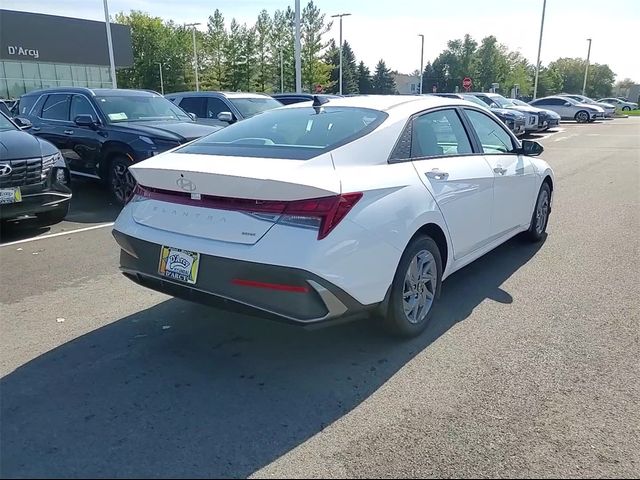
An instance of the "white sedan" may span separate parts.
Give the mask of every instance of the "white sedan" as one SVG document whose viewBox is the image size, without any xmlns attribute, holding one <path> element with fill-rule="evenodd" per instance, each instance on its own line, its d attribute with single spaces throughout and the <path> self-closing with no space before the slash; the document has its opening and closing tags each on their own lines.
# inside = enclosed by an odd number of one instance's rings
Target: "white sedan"
<svg viewBox="0 0 640 480">
<path fill-rule="evenodd" d="M 116 221 L 113 234 L 121 248 L 121 271 L 136 283 L 176 296 L 303 325 L 374 314 L 383 317 L 392 332 L 407 336 L 418 335 L 429 323 L 443 279 L 521 232 L 535 242 L 543 239 L 549 218 L 554 181 L 550 165 L 535 157 L 543 151 L 539 144 L 529 141 L 520 142 L 490 111 L 466 101 L 428 96 L 363 96 L 314 101 L 269 111 L 130 167 L 139 186 Z"/>
</svg>

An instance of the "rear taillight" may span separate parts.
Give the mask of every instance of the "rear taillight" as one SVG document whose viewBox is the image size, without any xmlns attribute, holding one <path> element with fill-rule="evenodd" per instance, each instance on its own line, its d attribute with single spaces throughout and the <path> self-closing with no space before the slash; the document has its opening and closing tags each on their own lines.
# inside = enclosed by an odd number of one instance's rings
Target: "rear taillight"
<svg viewBox="0 0 640 480">
<path fill-rule="evenodd" d="M 363 194 L 359 192 L 319 198 L 293 201 L 261 200 L 221 197 L 201 194 L 197 199 L 191 194 L 145 187 L 137 185 L 130 200 L 132 202 L 149 199 L 213 209 L 236 211 L 240 211 L 274 220 L 281 224 L 318 230 L 318 239 L 323 239 L 338 225 L 361 198 Z"/>
<path fill-rule="evenodd" d="M 334 229 L 353 207 L 362 197 L 362 193 L 358 192 L 329 197 L 289 202 L 279 223 L 304 227 L 318 228 L 318 239 L 324 238 Z"/>
</svg>

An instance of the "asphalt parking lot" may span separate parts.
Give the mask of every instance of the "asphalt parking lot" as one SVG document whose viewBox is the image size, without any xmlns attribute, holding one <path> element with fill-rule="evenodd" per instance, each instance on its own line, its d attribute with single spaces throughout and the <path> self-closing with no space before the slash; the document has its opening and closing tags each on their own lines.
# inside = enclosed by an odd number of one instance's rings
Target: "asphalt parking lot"
<svg viewBox="0 0 640 480">
<path fill-rule="evenodd" d="M 206 308 L 143 289 L 118 273 L 118 249 L 109 232 L 118 211 L 101 188 L 90 182 L 78 181 L 69 219 L 46 230 L 23 224 L 3 228 L 0 249 L 0 338 L 0 476 L 5 477 L 406 477 L 638 477 L 640 473 L 640 118 L 625 118 L 589 125 L 563 123 L 558 131 L 538 136 L 556 176 L 554 203 L 546 242 L 535 247 L 514 239 L 446 280 L 431 331 L 417 339 L 399 343 L 365 321 L 312 332 Z"/>
</svg>

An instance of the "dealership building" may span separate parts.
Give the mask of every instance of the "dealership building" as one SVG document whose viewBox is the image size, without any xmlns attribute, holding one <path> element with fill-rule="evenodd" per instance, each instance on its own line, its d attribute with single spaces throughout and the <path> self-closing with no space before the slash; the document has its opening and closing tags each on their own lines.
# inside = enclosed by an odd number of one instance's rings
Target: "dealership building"
<svg viewBox="0 0 640 480">
<path fill-rule="evenodd" d="M 14 99 L 25 93 L 36 89 L 63 86 L 73 86 L 99 88 L 112 86 L 105 22 L 87 20 L 0 9 L 0 99 Z M 116 68 L 132 66 L 133 61 L 131 32 L 128 26 L 111 23 L 111 30 Z"/>
</svg>

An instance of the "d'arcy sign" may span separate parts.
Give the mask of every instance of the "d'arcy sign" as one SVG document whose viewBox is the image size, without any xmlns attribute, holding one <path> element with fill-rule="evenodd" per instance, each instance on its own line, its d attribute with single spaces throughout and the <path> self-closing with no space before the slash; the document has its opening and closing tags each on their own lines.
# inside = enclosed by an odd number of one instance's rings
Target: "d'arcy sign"
<svg viewBox="0 0 640 480">
<path fill-rule="evenodd" d="M 35 49 L 25 48 L 21 46 L 7 46 L 9 56 L 26 56 L 31 57 L 35 59 L 39 59 L 39 50 Z"/>
</svg>

